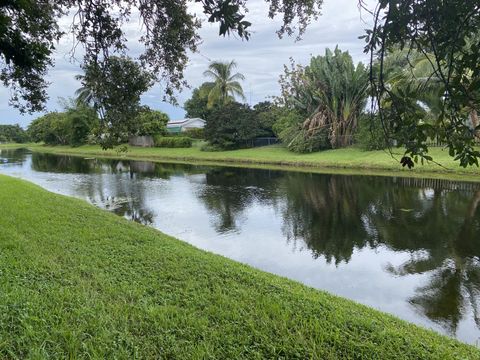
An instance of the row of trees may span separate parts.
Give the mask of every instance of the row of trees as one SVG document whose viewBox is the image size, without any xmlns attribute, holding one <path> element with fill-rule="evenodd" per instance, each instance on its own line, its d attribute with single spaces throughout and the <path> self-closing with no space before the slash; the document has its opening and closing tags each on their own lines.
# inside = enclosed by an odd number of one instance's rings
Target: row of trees
<svg viewBox="0 0 480 360">
<path fill-rule="evenodd" d="M 29 137 L 27 133 L 18 123 L 14 125 L 0 125 L 0 143 L 5 142 L 24 143 L 28 141 Z"/>
<path fill-rule="evenodd" d="M 300 152 L 309 152 L 350 145 L 357 128 L 359 120 L 365 109 L 367 99 L 368 75 L 366 68 L 362 63 L 355 66 L 350 55 L 336 48 L 333 52 L 327 49 L 325 55 L 312 58 L 309 66 L 305 67 L 292 65 L 292 68 L 285 68 L 285 74 L 280 78 L 281 94 L 274 103 L 266 102 L 258 103 L 252 110 L 248 105 L 236 103 L 235 99 L 245 99 L 239 80 L 245 79 L 242 74 L 233 72 L 237 64 L 233 61 L 228 63 L 213 62 L 204 74 L 214 81 L 204 83 L 193 91 L 192 97 L 184 105 L 188 117 L 201 117 L 207 121 L 205 136 L 212 145 L 222 148 L 231 148 L 243 146 L 251 139 L 261 136 L 278 136 L 290 150 Z"/>
<path fill-rule="evenodd" d="M 27 130 L 31 140 L 35 142 L 42 142 L 52 145 L 69 145 L 76 146 L 87 143 L 99 143 L 105 148 L 128 141 L 129 136 L 162 135 L 166 135 L 166 125 L 169 120 L 168 115 L 160 111 L 151 109 L 147 106 L 141 105 L 140 96 L 152 86 L 152 80 L 149 74 L 143 70 L 140 64 L 127 57 L 111 57 L 111 65 L 106 73 L 96 65 L 85 66 L 83 75 L 78 75 L 76 79 L 82 81 L 82 87 L 75 92 L 76 98 L 65 103 L 63 112 L 51 112 L 32 121 Z"/>
</svg>

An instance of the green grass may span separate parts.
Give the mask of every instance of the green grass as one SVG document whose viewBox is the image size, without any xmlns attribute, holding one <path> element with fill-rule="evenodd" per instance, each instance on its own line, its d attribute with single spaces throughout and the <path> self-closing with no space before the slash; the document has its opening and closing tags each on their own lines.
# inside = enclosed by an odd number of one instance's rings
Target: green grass
<svg viewBox="0 0 480 360">
<path fill-rule="evenodd" d="M 0 358 L 104 358 L 253 359 L 277 358 L 300 359 L 480 359 L 480 350 L 355 303 L 197 249 L 183 242 L 96 208 L 80 200 L 53 194 L 24 181 L 0 175 L 0 202 L 2 206 L 0 241 Z"/>
<path fill-rule="evenodd" d="M 176 161 L 249 165 L 262 165 L 262 167 L 289 167 L 302 168 L 311 170 L 320 169 L 337 172 L 364 173 L 383 175 L 422 176 L 470 180 L 476 181 L 480 180 L 480 168 L 476 167 L 462 168 L 449 156 L 447 150 L 440 148 L 432 148 L 430 152 L 436 162 L 441 163 L 443 167 L 432 163 L 423 165 L 417 164 L 413 170 L 404 169 L 399 163 L 400 153 L 396 154 L 397 159 L 392 158 L 390 154 L 384 151 L 364 151 L 354 147 L 326 151 L 309 154 L 296 154 L 279 145 L 262 147 L 253 149 L 244 149 L 231 151 L 209 152 L 202 152 L 198 143 L 193 148 L 147 148 L 129 147 L 128 152 L 119 154 L 116 150 L 103 150 L 98 146 L 83 146 L 74 148 L 65 146 L 47 146 L 32 144 L 26 145 L 33 151 L 47 152 L 82 156 L 115 157 L 159 161 Z"/>
</svg>

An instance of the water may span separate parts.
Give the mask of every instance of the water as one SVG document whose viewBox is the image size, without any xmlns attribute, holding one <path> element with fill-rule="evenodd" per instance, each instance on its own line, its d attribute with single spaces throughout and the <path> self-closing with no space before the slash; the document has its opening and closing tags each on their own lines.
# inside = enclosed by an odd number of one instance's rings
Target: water
<svg viewBox="0 0 480 360">
<path fill-rule="evenodd" d="M 349 298 L 469 343 L 479 343 L 480 332 L 480 184 L 424 179 L 331 175 L 283 171 L 129 161 L 91 159 L 34 153 L 23 150 L 2 150 L 0 154 L 0 172 L 32 181 L 51 191 L 84 199 L 97 206 L 138 222 L 151 226 L 199 247 L 270 272 L 297 280 L 307 285 Z"/>
</svg>

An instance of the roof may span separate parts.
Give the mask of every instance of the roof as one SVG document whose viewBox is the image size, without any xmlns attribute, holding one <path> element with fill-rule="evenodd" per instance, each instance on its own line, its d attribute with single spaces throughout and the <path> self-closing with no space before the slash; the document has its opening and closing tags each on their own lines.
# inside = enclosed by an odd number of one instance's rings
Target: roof
<svg viewBox="0 0 480 360">
<path fill-rule="evenodd" d="M 195 121 L 200 121 L 204 123 L 206 121 L 200 118 L 185 118 L 187 119 L 183 119 L 170 121 L 167 123 L 167 127 L 177 126 L 181 126 L 186 124 L 187 123 Z"/>
</svg>

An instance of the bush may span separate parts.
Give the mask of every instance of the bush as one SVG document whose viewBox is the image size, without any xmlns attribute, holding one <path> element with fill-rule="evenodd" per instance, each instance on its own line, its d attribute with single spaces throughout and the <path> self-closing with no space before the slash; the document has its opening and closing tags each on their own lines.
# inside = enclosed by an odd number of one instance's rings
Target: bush
<svg viewBox="0 0 480 360">
<path fill-rule="evenodd" d="M 189 137 L 193 139 L 204 139 L 204 129 L 202 128 L 191 128 L 193 129 L 189 129 L 183 132 L 182 135 Z"/>
<path fill-rule="evenodd" d="M 250 109 L 247 105 L 236 103 L 228 103 L 222 107 L 214 110 L 206 122 L 205 131 L 205 138 L 212 145 L 224 149 L 235 149 L 246 145 L 248 141 L 257 137 L 260 132 L 259 126 L 254 111 Z"/>
<path fill-rule="evenodd" d="M 357 144 L 358 142 L 359 147 L 365 150 L 380 150 L 384 149 L 388 147 L 388 141 L 386 137 L 380 120 L 378 116 L 363 115 L 360 119 L 357 133 L 355 137 Z"/>
<path fill-rule="evenodd" d="M 291 151 L 299 153 L 309 153 L 324 150 L 330 149 L 331 147 L 328 135 L 328 130 L 325 129 L 317 130 L 313 132 L 309 132 L 304 129 L 299 130 L 301 131 L 295 131 L 290 138 L 288 143 L 286 144 L 288 149 Z"/>
<path fill-rule="evenodd" d="M 314 152 L 331 148 L 330 142 L 328 134 L 328 129 L 320 129 L 312 131 L 308 131 L 303 128 L 304 116 L 293 110 L 286 110 L 277 120 L 273 126 L 274 131 L 278 137 L 287 147 L 291 151 L 301 153 L 307 153 Z"/>
<path fill-rule="evenodd" d="M 206 143 L 201 146 L 200 150 L 206 152 L 213 152 L 222 151 L 223 149 L 217 145 L 213 145 L 209 143 Z"/>
<path fill-rule="evenodd" d="M 166 128 L 166 124 L 168 123 L 169 119 L 168 115 L 162 112 L 157 110 L 153 110 L 145 106 L 140 112 L 137 118 L 136 124 L 135 124 L 137 128 L 134 134 L 139 136 L 158 135 L 165 135 L 167 131 Z"/>
<path fill-rule="evenodd" d="M 174 148 L 188 148 L 192 147 L 192 139 L 188 137 L 179 137 L 181 136 L 171 137 L 156 136 L 155 135 L 154 140 L 155 147 Z"/>
</svg>

